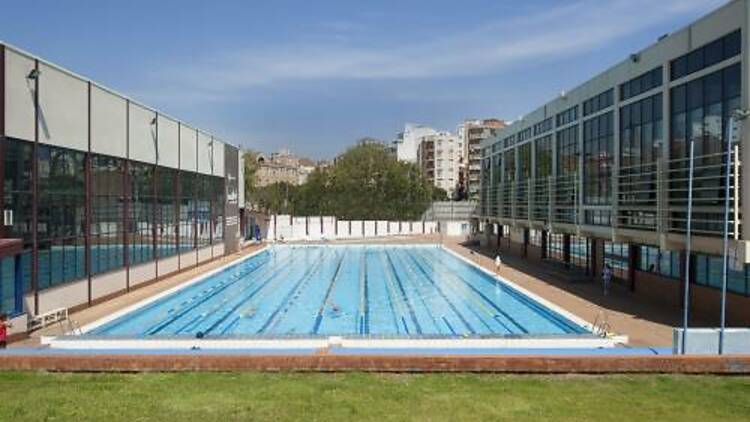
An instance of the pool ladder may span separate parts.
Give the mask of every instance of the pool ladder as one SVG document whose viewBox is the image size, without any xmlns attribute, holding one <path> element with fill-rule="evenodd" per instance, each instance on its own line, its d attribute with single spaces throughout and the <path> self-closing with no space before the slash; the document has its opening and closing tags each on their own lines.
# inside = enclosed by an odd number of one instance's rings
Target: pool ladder
<svg viewBox="0 0 750 422">
<path fill-rule="evenodd" d="M 68 319 L 58 321 L 60 329 L 62 335 L 82 335 L 83 333 L 79 323 L 77 321 L 67 318 Z"/>
<path fill-rule="evenodd" d="M 606 311 L 600 310 L 596 318 L 592 327 L 592 332 L 597 335 L 603 338 L 607 337 L 611 331 L 611 327 L 608 321 L 608 316 Z"/>
</svg>

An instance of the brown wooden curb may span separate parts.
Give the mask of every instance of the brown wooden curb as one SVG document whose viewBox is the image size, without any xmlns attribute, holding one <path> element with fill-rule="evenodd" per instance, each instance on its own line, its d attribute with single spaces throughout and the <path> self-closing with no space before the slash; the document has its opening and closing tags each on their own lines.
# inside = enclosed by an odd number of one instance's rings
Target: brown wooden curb
<svg viewBox="0 0 750 422">
<path fill-rule="evenodd" d="M 333 372 L 359 371 L 370 372 L 475 372 L 498 373 L 562 374 L 570 373 L 593 374 L 641 373 L 699 374 L 750 374 L 750 355 L 736 356 L 524 356 L 432 356 L 324 355 L 285 356 L 273 355 L 266 356 L 252 355 L 81 355 L 45 354 L 41 355 L 20 355 L 0 356 L 0 370 L 12 371 L 107 372 L 166 372 L 199 371 L 217 372 L 246 371 Z"/>
</svg>

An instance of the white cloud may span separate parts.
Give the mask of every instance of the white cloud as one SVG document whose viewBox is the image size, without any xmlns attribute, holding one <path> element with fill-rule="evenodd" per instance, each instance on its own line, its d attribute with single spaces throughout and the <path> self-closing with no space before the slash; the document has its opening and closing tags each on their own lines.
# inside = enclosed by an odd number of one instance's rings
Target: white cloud
<svg viewBox="0 0 750 422">
<path fill-rule="evenodd" d="M 486 74 L 533 61 L 547 60 L 593 51 L 616 40 L 665 21 L 710 10 L 722 4 L 724 0 L 576 0 L 526 16 L 491 21 L 472 30 L 457 28 L 451 34 L 446 27 L 439 30 L 446 34 L 428 42 L 376 47 L 317 42 L 275 45 L 260 48 L 218 53 L 204 60 L 199 59 L 170 68 L 164 77 L 167 82 L 161 89 L 190 90 L 201 98 L 221 99 L 255 88 L 293 82 L 323 80 L 392 79 L 435 78 Z M 340 29 L 343 24 L 339 22 L 335 25 Z"/>
</svg>

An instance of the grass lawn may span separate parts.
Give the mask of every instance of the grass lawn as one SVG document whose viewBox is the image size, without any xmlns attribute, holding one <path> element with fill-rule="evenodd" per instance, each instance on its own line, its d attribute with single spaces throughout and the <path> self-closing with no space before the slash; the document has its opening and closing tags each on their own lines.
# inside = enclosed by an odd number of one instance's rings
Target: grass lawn
<svg viewBox="0 0 750 422">
<path fill-rule="evenodd" d="M 353 373 L 341 374 L 248 373 L 225 374 L 205 373 L 159 374 L 100 374 L 0 373 L 0 421 L 36 420 L 180 420 L 184 421 L 269 420 L 483 420 L 522 420 L 670 421 L 750 420 L 750 377 L 659 376 L 544 376 L 449 374 L 399 375 Z"/>
</svg>

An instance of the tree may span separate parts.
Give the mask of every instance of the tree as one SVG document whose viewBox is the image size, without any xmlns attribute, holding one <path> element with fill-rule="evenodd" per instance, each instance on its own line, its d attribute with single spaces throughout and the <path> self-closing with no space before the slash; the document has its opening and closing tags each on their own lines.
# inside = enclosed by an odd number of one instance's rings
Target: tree
<svg viewBox="0 0 750 422">
<path fill-rule="evenodd" d="M 432 200 L 435 201 L 446 201 L 449 199 L 447 191 L 441 188 L 437 187 L 433 187 L 432 192 Z"/>
<path fill-rule="evenodd" d="M 433 189 L 420 173 L 416 165 L 397 161 L 382 145 L 373 143 L 361 143 L 353 147 L 337 158 L 334 165 L 316 169 L 309 177 L 306 183 L 300 187 L 295 198 L 295 212 L 299 215 L 333 215 L 343 219 L 364 219 L 409 220 L 419 219 L 431 202 Z"/>
<path fill-rule="evenodd" d="M 255 151 L 250 150 L 243 152 L 244 166 L 244 187 L 246 201 L 251 201 L 256 190 L 256 176 L 259 166 L 257 161 L 259 153 Z"/>
</svg>

